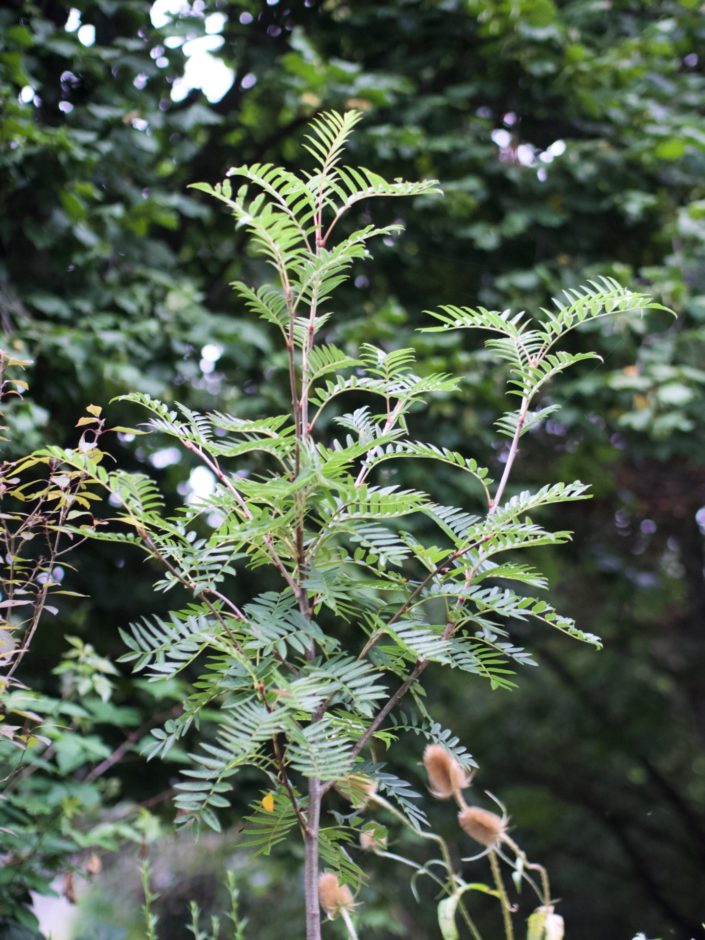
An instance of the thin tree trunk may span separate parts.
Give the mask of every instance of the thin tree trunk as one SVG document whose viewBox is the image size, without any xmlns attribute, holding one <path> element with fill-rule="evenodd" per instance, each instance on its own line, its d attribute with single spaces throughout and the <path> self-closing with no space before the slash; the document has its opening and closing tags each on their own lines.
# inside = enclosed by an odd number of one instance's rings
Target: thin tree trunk
<svg viewBox="0 0 705 940">
<path fill-rule="evenodd" d="M 309 798 L 307 818 L 307 830 L 305 836 L 305 859 L 304 882 L 306 917 L 306 940 L 321 940 L 321 922 L 318 892 L 319 866 L 319 837 L 321 798 L 321 781 L 317 778 L 309 778 Z"/>
</svg>

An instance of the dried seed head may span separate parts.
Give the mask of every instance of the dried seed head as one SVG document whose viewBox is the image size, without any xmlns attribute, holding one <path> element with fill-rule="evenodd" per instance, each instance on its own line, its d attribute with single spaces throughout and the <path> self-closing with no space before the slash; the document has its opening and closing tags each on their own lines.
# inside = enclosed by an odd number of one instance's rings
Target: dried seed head
<svg viewBox="0 0 705 940">
<path fill-rule="evenodd" d="M 351 910 L 354 906 L 354 900 L 350 889 L 346 886 L 340 884 L 336 875 L 330 872 L 323 872 L 319 878 L 319 902 L 322 909 L 329 917 L 333 918 L 342 910 Z"/>
<path fill-rule="evenodd" d="M 375 795 L 377 788 L 376 782 L 371 778 L 357 774 L 353 774 L 343 780 L 337 782 L 335 786 L 339 793 L 348 800 L 356 807 L 364 809 L 371 798 Z"/>
<path fill-rule="evenodd" d="M 102 869 L 102 863 L 99 856 L 96 852 L 92 852 L 88 857 L 85 863 L 85 870 L 88 875 L 96 875 L 100 873 Z"/>
<path fill-rule="evenodd" d="M 361 831 L 359 837 L 360 847 L 365 851 L 374 851 L 387 849 L 387 841 L 383 834 L 377 828 L 369 828 Z"/>
<path fill-rule="evenodd" d="M 319 899 L 320 905 L 324 912 L 330 916 L 334 916 L 337 910 L 337 894 L 340 887 L 337 877 L 333 873 L 325 872 L 320 875 L 319 880 Z"/>
<path fill-rule="evenodd" d="M 433 796 L 438 799 L 448 799 L 454 795 L 459 793 L 470 784 L 470 780 L 460 764 L 444 746 L 436 744 L 429 744 L 424 751 L 423 761 L 429 780 L 429 787 Z"/>
<path fill-rule="evenodd" d="M 506 829 L 506 821 L 497 814 L 479 807 L 472 806 L 464 808 L 458 815 L 458 821 L 460 826 L 466 834 L 487 848 L 495 848 L 502 842 Z"/>
<path fill-rule="evenodd" d="M 72 872 L 67 872 L 64 877 L 63 896 L 72 904 L 76 904 L 76 895 L 74 881 Z"/>
</svg>

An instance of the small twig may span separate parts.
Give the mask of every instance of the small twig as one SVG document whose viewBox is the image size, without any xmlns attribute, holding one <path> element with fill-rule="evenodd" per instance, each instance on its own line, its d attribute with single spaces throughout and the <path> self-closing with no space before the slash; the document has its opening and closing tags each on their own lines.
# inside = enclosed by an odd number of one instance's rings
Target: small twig
<svg viewBox="0 0 705 940">
<path fill-rule="evenodd" d="M 300 805 L 287 774 L 286 769 L 284 756 L 279 741 L 279 735 L 275 734 L 272 738 L 273 748 L 280 782 L 284 785 L 290 802 L 299 822 L 302 834 L 306 835 L 307 821 L 301 809 Z"/>
<path fill-rule="evenodd" d="M 497 892 L 501 905 L 504 929 L 505 940 L 514 940 L 514 934 L 510 907 L 496 854 L 494 850 L 490 849 L 488 853 L 489 860 Z"/>
<path fill-rule="evenodd" d="M 182 710 L 183 706 L 179 705 L 161 713 L 142 724 L 139 728 L 135 729 L 128 734 L 123 742 L 110 755 L 97 765 L 83 778 L 83 782 L 92 782 L 104 774 L 122 760 L 127 754 L 135 743 L 149 730 L 162 722 L 165 718 L 175 716 Z"/>
</svg>

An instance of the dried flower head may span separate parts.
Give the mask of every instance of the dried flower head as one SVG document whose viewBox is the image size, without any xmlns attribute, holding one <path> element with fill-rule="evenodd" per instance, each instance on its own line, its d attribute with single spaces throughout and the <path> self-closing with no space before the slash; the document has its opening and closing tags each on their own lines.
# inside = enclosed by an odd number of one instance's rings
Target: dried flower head
<svg viewBox="0 0 705 940">
<path fill-rule="evenodd" d="M 92 876 L 100 873 L 102 869 L 102 863 L 100 857 L 96 852 L 92 852 L 88 857 L 83 868 L 87 874 Z"/>
<path fill-rule="evenodd" d="M 361 848 L 365 851 L 376 851 L 386 849 L 387 845 L 387 840 L 382 831 L 375 827 L 361 830 L 359 836 L 359 843 Z"/>
<path fill-rule="evenodd" d="M 333 918 L 342 910 L 351 910 L 354 906 L 354 900 L 350 890 L 346 885 L 341 885 L 336 875 L 330 872 L 323 872 L 319 878 L 319 902 L 322 909 L 329 917 Z"/>
<path fill-rule="evenodd" d="M 433 796 L 438 799 L 446 799 L 459 794 L 465 788 L 470 785 L 470 779 L 460 764 L 446 748 L 438 744 L 429 744 L 425 749 L 423 756 L 423 761 L 429 780 L 429 787 Z"/>
<path fill-rule="evenodd" d="M 335 786 L 339 793 L 351 802 L 355 807 L 364 809 L 371 798 L 376 794 L 377 786 L 376 782 L 372 778 L 358 774 L 353 774 L 343 780 L 338 781 Z"/>
<path fill-rule="evenodd" d="M 463 809 L 458 815 L 458 821 L 460 826 L 466 834 L 487 848 L 495 848 L 501 843 L 506 831 L 506 820 L 495 813 L 475 806 L 471 806 Z"/>
</svg>

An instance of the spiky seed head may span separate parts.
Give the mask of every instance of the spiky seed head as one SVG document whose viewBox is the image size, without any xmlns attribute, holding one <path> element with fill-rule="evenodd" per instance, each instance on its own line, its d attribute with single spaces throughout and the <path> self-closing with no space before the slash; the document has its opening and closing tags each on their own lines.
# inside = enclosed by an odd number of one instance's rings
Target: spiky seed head
<svg viewBox="0 0 705 940">
<path fill-rule="evenodd" d="M 471 806 L 463 809 L 458 815 L 458 821 L 460 826 L 466 834 L 487 848 L 496 848 L 501 842 L 506 831 L 506 821 L 497 814 L 479 807 Z"/>
<path fill-rule="evenodd" d="M 433 796 L 438 799 L 450 799 L 453 795 L 458 794 L 470 784 L 470 779 L 460 764 L 446 748 L 438 744 L 428 744 L 423 755 L 423 761 L 429 780 L 429 788 Z"/>
<path fill-rule="evenodd" d="M 387 849 L 387 840 L 376 828 L 362 829 L 359 835 L 359 843 L 361 848 L 365 851 L 374 851 Z"/>
<path fill-rule="evenodd" d="M 322 909 L 325 913 L 332 917 L 337 911 L 337 894 L 340 886 L 337 878 L 334 873 L 325 872 L 320 875 L 318 884 L 319 892 L 319 902 Z"/>
<path fill-rule="evenodd" d="M 345 779 L 337 782 L 335 786 L 339 793 L 353 804 L 356 808 L 363 809 L 366 807 L 370 799 L 375 795 L 377 788 L 377 784 L 372 778 L 359 774 L 353 774 Z"/>
<path fill-rule="evenodd" d="M 329 917 L 333 918 L 342 910 L 351 910 L 354 906 L 354 899 L 350 890 L 346 885 L 341 885 L 336 875 L 330 872 L 323 872 L 319 878 L 319 902 L 322 909 Z"/>
</svg>

